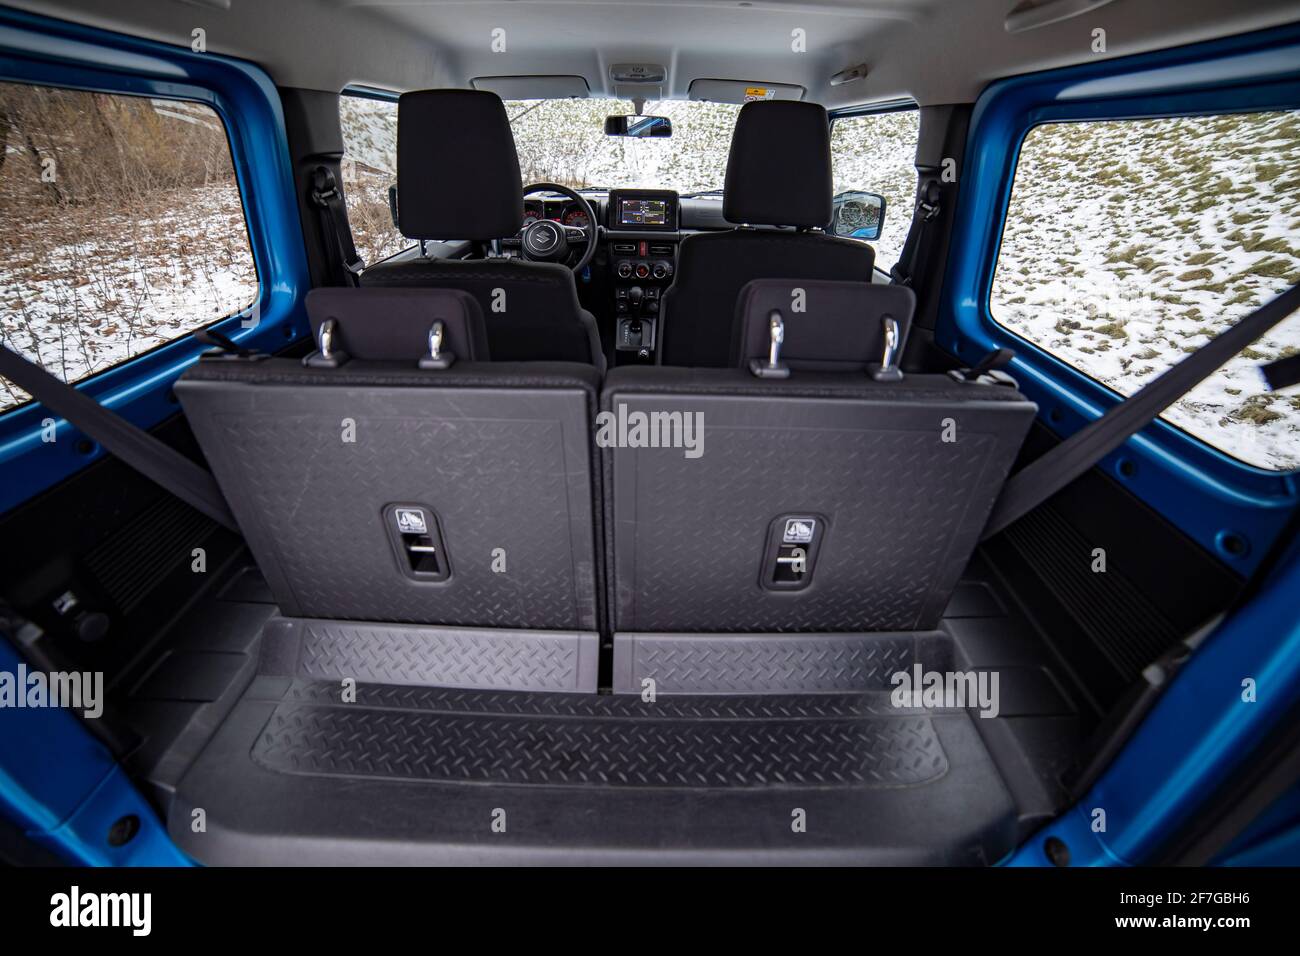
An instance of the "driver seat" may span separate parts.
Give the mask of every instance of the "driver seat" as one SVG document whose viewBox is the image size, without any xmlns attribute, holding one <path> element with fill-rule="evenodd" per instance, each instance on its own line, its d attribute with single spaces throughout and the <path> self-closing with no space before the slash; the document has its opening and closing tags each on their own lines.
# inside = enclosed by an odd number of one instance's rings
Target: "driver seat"
<svg viewBox="0 0 1300 956">
<path fill-rule="evenodd" d="M 503 102 L 494 92 L 466 90 L 407 91 L 399 98 L 397 157 L 399 230 L 408 238 L 422 240 L 466 239 L 478 246 L 487 241 L 516 235 L 523 221 L 522 183 L 515 144 Z M 580 306 L 572 271 L 563 265 L 515 259 L 445 259 L 421 255 L 378 263 L 361 273 L 362 287 L 450 288 L 467 292 L 479 302 L 486 324 L 489 355 L 493 361 L 557 361 L 587 363 L 602 371 L 605 363 L 595 319 Z"/>
</svg>

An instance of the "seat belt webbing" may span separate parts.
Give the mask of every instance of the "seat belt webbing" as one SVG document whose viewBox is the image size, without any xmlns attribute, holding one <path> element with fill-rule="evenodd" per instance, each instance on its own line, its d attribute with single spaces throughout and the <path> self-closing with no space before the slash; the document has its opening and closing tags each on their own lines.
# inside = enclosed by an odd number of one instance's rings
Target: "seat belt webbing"
<svg viewBox="0 0 1300 956">
<path fill-rule="evenodd" d="M 986 540 L 1026 514 L 1099 462 L 1102 458 L 1155 419 L 1166 408 L 1260 336 L 1300 308 L 1300 287 L 1296 285 L 1233 325 L 1128 398 L 1013 475 L 1004 486 L 980 539 Z"/>
<path fill-rule="evenodd" d="M 36 400 L 83 432 L 124 462 L 174 495 L 228 529 L 239 532 L 239 527 L 214 478 L 209 472 L 150 434 L 4 345 L 0 345 L 0 374 L 27 392 Z"/>
<path fill-rule="evenodd" d="M 917 267 L 923 252 L 927 249 L 928 225 L 937 218 L 941 210 L 941 190 L 936 180 L 930 178 L 920 187 L 912 221 L 898 260 L 889 272 L 893 284 L 911 287 L 917 272 Z"/>
<path fill-rule="evenodd" d="M 354 287 L 359 285 L 359 276 L 365 264 L 357 252 L 347 220 L 343 197 L 331 170 L 323 165 L 313 170 L 311 197 L 313 203 L 319 209 L 323 241 L 333 274 L 342 278 L 345 285 Z"/>
</svg>

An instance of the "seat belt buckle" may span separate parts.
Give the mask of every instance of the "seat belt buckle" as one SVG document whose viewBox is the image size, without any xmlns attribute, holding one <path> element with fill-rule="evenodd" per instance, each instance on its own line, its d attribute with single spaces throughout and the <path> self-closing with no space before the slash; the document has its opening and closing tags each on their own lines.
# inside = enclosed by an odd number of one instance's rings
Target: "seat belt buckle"
<svg viewBox="0 0 1300 956">
<path fill-rule="evenodd" d="M 1015 358 L 1014 350 L 1003 348 L 993 350 L 974 366 L 970 368 L 949 370 L 947 374 L 955 381 L 964 384 L 1000 385 L 1018 387 L 1014 379 L 1002 370 Z"/>
<path fill-rule="evenodd" d="M 270 354 L 259 350 L 244 348 L 224 334 L 211 329 L 201 329 L 194 332 L 194 337 L 200 342 L 211 347 L 200 354 L 199 360 L 203 362 L 226 361 L 248 361 L 253 362 L 270 358 Z"/>
</svg>

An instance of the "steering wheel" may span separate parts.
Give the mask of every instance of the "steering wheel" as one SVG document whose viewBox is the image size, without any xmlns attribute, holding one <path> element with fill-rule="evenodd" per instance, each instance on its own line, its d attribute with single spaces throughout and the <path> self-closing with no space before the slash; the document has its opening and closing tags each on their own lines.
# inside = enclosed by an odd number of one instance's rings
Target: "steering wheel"
<svg viewBox="0 0 1300 956">
<path fill-rule="evenodd" d="M 599 230 L 594 211 L 588 200 L 572 189 L 555 183 L 534 183 L 523 187 L 522 195 L 526 197 L 537 192 L 552 192 L 561 194 L 578 204 L 586 216 L 588 223 L 587 227 L 569 226 L 546 219 L 538 219 L 523 228 L 517 236 L 503 241 L 503 245 L 518 247 L 523 258 L 530 261 L 565 263 L 576 273 L 581 271 L 591 260 L 596 250 Z M 585 244 L 577 261 L 570 262 L 580 242 Z"/>
</svg>

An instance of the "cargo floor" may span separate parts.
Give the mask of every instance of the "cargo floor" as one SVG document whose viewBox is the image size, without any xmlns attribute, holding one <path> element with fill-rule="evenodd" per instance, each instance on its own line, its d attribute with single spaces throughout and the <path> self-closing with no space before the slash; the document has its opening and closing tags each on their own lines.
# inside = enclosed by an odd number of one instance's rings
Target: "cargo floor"
<svg viewBox="0 0 1300 956">
<path fill-rule="evenodd" d="M 376 633 L 401 653 L 348 655 L 345 671 L 356 675 L 355 696 L 343 699 L 351 684 L 328 672 L 339 660 L 303 650 L 297 657 L 254 574 L 241 571 L 175 629 L 182 635 L 159 667 L 135 684 L 129 712 L 145 742 L 127 763 L 163 805 L 172 837 L 194 859 L 205 864 L 669 863 L 991 864 L 1008 855 L 1033 828 L 1064 805 L 1059 775 L 1082 734 L 1078 699 L 1028 619 L 999 591 L 995 576 L 978 563 L 956 594 L 940 633 L 879 636 L 881 661 L 1001 672 L 1001 715 L 989 721 L 963 709 L 899 709 L 890 702 L 885 667 L 853 670 L 867 680 L 862 691 L 658 695 L 651 703 L 634 694 L 434 687 L 427 678 L 428 658 L 410 656 L 408 634 Z M 189 660 L 210 670 L 216 654 L 231 661 L 225 686 L 197 687 L 174 676 Z M 585 659 L 587 645 L 545 647 L 546 673 L 579 673 L 551 667 L 549 660 Z M 873 656 L 871 634 L 857 653 Z"/>
<path fill-rule="evenodd" d="M 210 864 L 281 863 L 700 862 L 991 863 L 1013 849 L 1017 809 L 966 713 L 898 712 L 883 694 L 664 698 L 647 705 L 639 697 L 447 690 L 389 685 L 359 685 L 356 702 L 341 703 L 339 683 L 257 679 L 183 781 L 171 811 L 171 835 L 194 858 Z M 206 830 L 194 833 L 194 808 L 204 809 Z"/>
</svg>

